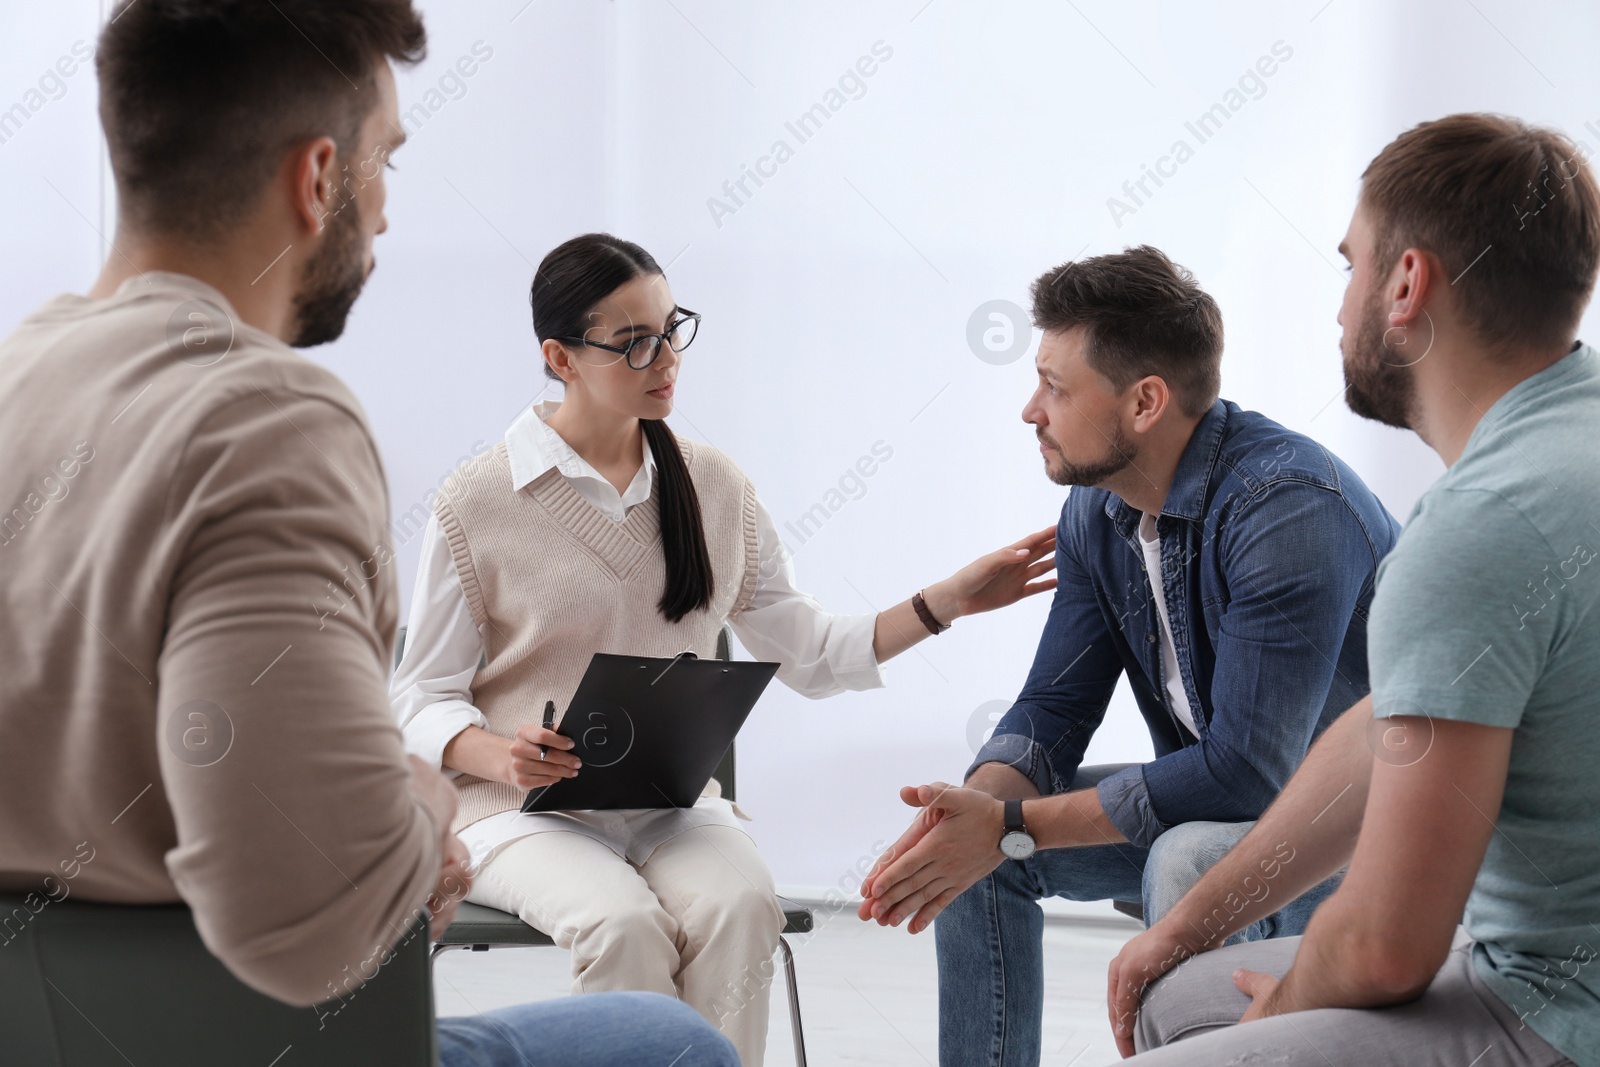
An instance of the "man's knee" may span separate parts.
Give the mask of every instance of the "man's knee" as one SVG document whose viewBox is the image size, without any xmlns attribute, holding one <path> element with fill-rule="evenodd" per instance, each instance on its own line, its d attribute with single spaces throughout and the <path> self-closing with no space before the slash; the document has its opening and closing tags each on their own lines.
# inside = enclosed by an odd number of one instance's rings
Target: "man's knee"
<svg viewBox="0 0 1600 1067">
<path fill-rule="evenodd" d="M 1005 859 L 991 872 L 953 900 L 946 910 L 962 905 L 967 907 L 980 906 L 986 909 L 995 901 L 1019 899 L 1038 901 L 1043 895 L 1026 862 Z"/>
<path fill-rule="evenodd" d="M 1043 896 L 1024 863 L 1008 860 L 949 902 L 934 920 L 935 941 L 941 946 L 941 953 L 951 953 L 953 958 L 961 958 L 969 948 L 992 938 L 1008 903 L 1038 901 Z M 1036 908 L 1024 913 L 1042 922 Z"/>
<path fill-rule="evenodd" d="M 1225 962 L 1230 958 L 1215 951 L 1184 960 L 1147 988 L 1142 996 L 1134 1034 L 1136 1048 L 1141 1052 L 1162 1047 L 1196 1032 L 1234 1023 L 1250 1003 L 1231 983 L 1231 969 L 1218 970 L 1219 959 Z"/>
<path fill-rule="evenodd" d="M 1143 876 L 1143 891 L 1146 923 L 1153 923 L 1173 907 L 1193 885 L 1247 833 L 1254 823 L 1189 822 L 1177 825 L 1166 831 L 1151 845 Z"/>
<path fill-rule="evenodd" d="M 1235 970 L 1243 968 L 1281 977 L 1292 964 L 1300 942 L 1296 937 L 1211 950 L 1184 960 L 1144 991 L 1135 1028 L 1135 1045 L 1141 1052 L 1236 1023 L 1250 1004 L 1251 998 L 1240 991 L 1231 980 Z"/>
<path fill-rule="evenodd" d="M 1012 880 L 1007 878 L 1005 868 L 1019 865 L 1007 860 L 948 903 L 934 919 L 935 942 L 948 947 L 975 936 L 987 936 L 995 918 L 997 894 L 1015 892 Z"/>
<path fill-rule="evenodd" d="M 1192 996 L 1186 997 L 1173 971 L 1146 988 L 1133 1028 L 1135 1047 L 1139 1053 L 1161 1048 L 1188 1033 L 1193 1027 L 1192 1011 L 1194 1006 Z M 1210 1019 L 1214 1025 L 1220 1020 Z"/>
<path fill-rule="evenodd" d="M 606 1018 L 607 1025 L 616 1026 L 620 1017 L 647 1045 L 630 1050 L 639 1056 L 634 1062 L 645 1062 L 657 1056 L 663 1056 L 678 1065 L 692 1061 L 710 1067 L 737 1067 L 739 1059 L 733 1045 L 693 1008 L 679 1000 L 656 993 L 626 992 L 600 995 L 592 999 L 606 998 L 614 1003 Z"/>
<path fill-rule="evenodd" d="M 995 872 L 991 872 L 951 900 L 940 912 L 934 922 L 936 939 L 942 939 L 966 927 L 974 916 L 985 914 L 992 910 L 989 904 L 995 893 Z"/>
</svg>

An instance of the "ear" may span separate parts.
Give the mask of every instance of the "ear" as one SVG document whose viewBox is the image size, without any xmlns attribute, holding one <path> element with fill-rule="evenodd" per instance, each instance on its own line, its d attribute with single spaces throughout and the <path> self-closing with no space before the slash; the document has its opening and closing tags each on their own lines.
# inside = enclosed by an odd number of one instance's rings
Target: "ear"
<svg viewBox="0 0 1600 1067">
<path fill-rule="evenodd" d="M 558 340 L 548 339 L 541 344 L 541 353 L 547 365 L 551 367 L 564 383 L 570 383 L 576 379 L 578 373 L 570 350 Z"/>
<path fill-rule="evenodd" d="M 329 216 L 344 208 L 352 207 L 338 180 L 337 145 L 330 137 L 322 136 L 297 146 L 289 158 L 288 166 L 293 215 L 306 235 L 320 233 Z"/>
<path fill-rule="evenodd" d="M 1387 325 L 1391 328 L 1408 326 L 1424 315 L 1424 309 L 1443 275 L 1441 265 L 1434 255 L 1417 248 L 1407 248 L 1401 253 L 1385 282 L 1385 295 L 1387 302 Z"/>
<path fill-rule="evenodd" d="M 1140 433 L 1148 433 L 1159 423 L 1171 401 L 1170 391 L 1164 379 L 1156 375 L 1148 375 L 1130 386 L 1131 419 L 1134 431 Z"/>
</svg>

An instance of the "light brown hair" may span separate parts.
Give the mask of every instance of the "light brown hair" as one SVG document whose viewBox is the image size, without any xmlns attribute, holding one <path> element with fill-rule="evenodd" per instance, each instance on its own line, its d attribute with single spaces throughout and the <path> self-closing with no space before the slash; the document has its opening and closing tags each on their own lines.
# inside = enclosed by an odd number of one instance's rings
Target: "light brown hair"
<svg viewBox="0 0 1600 1067">
<path fill-rule="evenodd" d="M 1417 247 L 1438 257 L 1468 325 L 1496 348 L 1551 347 L 1570 341 L 1591 294 L 1600 260 L 1600 190 L 1581 150 L 1559 132 L 1498 114 L 1461 113 L 1418 125 L 1389 143 L 1363 172 L 1361 198 L 1375 232 L 1375 269 L 1381 277 L 1406 248 Z"/>
<path fill-rule="evenodd" d="M 425 29 L 410 0 L 124 0 L 101 34 L 96 56 L 100 88 L 99 108 L 123 214 L 146 231 L 200 239 L 216 238 L 247 214 L 291 146 L 326 134 L 337 143 L 340 162 L 352 164 L 358 129 L 377 104 L 375 70 L 385 57 L 412 64 L 425 55 Z"/>
</svg>

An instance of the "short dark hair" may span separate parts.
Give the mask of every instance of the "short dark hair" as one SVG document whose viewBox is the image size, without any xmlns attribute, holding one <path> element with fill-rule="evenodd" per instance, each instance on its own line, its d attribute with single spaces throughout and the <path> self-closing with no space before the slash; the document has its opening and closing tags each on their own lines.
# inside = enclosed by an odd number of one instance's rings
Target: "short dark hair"
<svg viewBox="0 0 1600 1067">
<path fill-rule="evenodd" d="M 425 29 L 409 0 L 123 0 L 101 34 L 96 55 L 100 89 L 99 107 L 123 214 L 139 230 L 197 238 L 213 238 L 247 214 L 290 146 L 325 134 L 335 139 L 342 159 L 350 158 L 360 126 L 376 104 L 375 70 L 385 57 L 412 64 L 425 56 Z"/>
<path fill-rule="evenodd" d="M 1374 265 L 1381 276 L 1407 247 L 1418 247 L 1439 257 L 1468 325 L 1494 346 L 1552 346 L 1570 341 L 1593 288 L 1600 259 L 1600 190 L 1581 150 L 1559 132 L 1495 114 L 1463 113 L 1420 124 L 1389 143 L 1363 172 L 1361 198 L 1376 235 Z"/>
<path fill-rule="evenodd" d="M 1192 274 L 1152 246 L 1142 245 L 1114 253 L 1062 264 L 1042 274 L 1032 285 L 1034 325 L 1047 332 L 1086 327 L 1086 361 L 1120 392 L 1139 378 L 1155 374 L 1163 379 L 1183 412 L 1192 418 L 1203 414 L 1219 397 L 1223 328 L 1219 306 L 1199 286 Z"/>
</svg>

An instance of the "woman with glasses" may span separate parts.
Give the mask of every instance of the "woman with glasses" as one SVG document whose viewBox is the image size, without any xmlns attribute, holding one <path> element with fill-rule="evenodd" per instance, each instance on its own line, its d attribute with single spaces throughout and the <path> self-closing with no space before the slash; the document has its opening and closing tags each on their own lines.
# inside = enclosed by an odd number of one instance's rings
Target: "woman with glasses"
<svg viewBox="0 0 1600 1067">
<path fill-rule="evenodd" d="M 767 1028 L 767 989 L 782 918 L 768 870 L 714 780 L 694 808 L 522 814 L 525 793 L 583 773 L 567 739 L 541 725 L 547 701 L 565 710 L 594 652 L 669 658 L 688 649 L 709 659 L 725 622 L 757 658 L 781 663 L 777 678 L 811 698 L 883 685 L 878 665 L 965 615 L 1001 607 L 1053 587 L 1053 527 L 988 555 L 876 616 L 833 616 L 796 587 L 792 564 L 749 479 L 731 459 L 707 444 L 677 438 L 667 425 L 683 354 L 695 337 L 702 317 L 678 305 L 657 262 L 640 246 L 606 234 L 587 234 L 556 247 L 537 268 L 529 298 L 547 375 L 564 383 L 564 400 L 537 404 L 515 420 L 500 444 L 456 470 L 441 491 L 428 527 L 393 698 L 409 750 L 456 776 L 460 799 L 456 828 L 479 866 L 469 899 L 517 914 L 572 952 L 574 991 L 645 990 L 679 996 L 732 1038 L 747 1067 L 761 1064 Z"/>
</svg>

